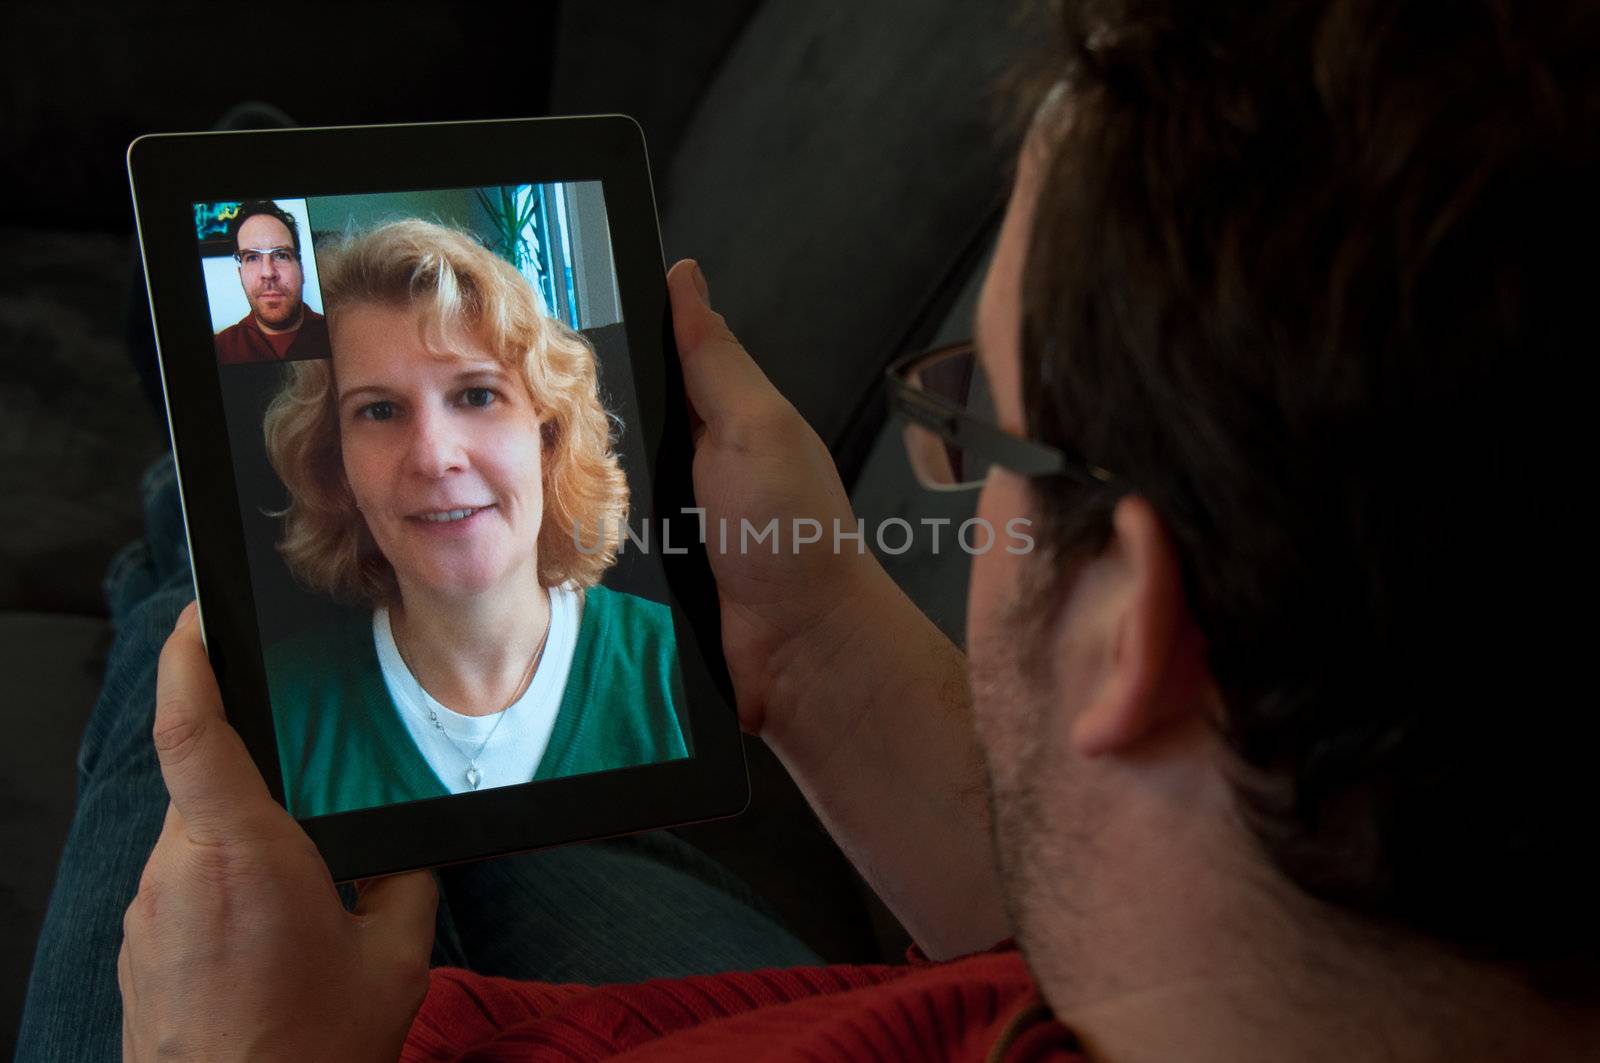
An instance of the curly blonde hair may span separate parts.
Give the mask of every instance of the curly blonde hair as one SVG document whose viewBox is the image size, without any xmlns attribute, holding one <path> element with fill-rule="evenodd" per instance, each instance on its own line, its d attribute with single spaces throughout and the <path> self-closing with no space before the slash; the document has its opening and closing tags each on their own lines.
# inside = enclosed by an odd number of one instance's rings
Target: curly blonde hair
<svg viewBox="0 0 1600 1063">
<path fill-rule="evenodd" d="M 541 312 L 533 288 L 516 269 L 462 231 L 410 218 L 346 238 L 329 251 L 318 248 L 321 293 L 330 324 L 335 324 L 342 310 L 358 303 L 417 307 L 428 343 L 465 327 L 524 384 L 542 418 L 546 460 L 542 463 L 544 514 L 536 545 L 541 584 L 593 586 L 615 561 L 628 508 L 628 487 L 612 445 L 611 419 L 600 401 L 595 352 L 580 334 Z M 356 508 L 341 457 L 336 385 L 331 360 L 290 362 L 284 384 L 267 409 L 264 427 L 268 457 L 289 495 L 279 549 L 293 575 L 307 587 L 346 602 L 374 605 L 392 601 L 398 589 L 394 574 Z"/>
</svg>

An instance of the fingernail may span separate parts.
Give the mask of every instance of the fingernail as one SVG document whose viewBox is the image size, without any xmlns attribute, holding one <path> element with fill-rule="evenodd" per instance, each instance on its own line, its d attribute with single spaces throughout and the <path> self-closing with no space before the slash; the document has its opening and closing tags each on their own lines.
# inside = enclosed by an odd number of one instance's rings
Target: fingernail
<svg viewBox="0 0 1600 1063">
<path fill-rule="evenodd" d="M 706 306 L 710 306 L 708 284 L 699 264 L 697 261 L 693 263 L 692 278 L 695 287 L 703 302 Z"/>
<path fill-rule="evenodd" d="M 191 600 L 180 613 L 174 625 L 174 630 L 181 629 L 194 622 L 197 614 L 197 603 Z"/>
</svg>

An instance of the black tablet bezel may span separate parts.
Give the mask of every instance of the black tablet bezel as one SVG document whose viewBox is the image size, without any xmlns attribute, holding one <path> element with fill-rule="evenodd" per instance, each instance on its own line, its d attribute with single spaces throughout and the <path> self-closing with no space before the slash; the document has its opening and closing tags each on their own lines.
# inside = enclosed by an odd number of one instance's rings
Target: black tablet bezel
<svg viewBox="0 0 1600 1063">
<path fill-rule="evenodd" d="M 690 433 L 665 284 L 663 252 L 642 131 L 624 115 L 427 124 L 142 136 L 129 147 L 128 164 L 205 642 L 230 718 L 281 804 L 284 798 L 227 431 L 192 211 L 194 202 L 595 180 L 603 181 L 618 285 L 641 418 L 635 427 L 644 440 L 655 520 L 669 523 L 675 553 L 659 555 L 669 589 L 687 698 L 693 757 L 682 760 L 300 820 L 340 881 L 735 815 L 748 804 L 749 783 L 721 645 L 717 599 L 696 515 L 681 512 L 693 505 Z"/>
</svg>

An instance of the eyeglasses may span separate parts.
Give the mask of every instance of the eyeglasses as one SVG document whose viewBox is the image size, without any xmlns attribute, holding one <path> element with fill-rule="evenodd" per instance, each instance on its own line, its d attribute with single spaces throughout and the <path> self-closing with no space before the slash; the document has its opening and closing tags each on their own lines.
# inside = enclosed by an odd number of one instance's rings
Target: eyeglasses
<svg viewBox="0 0 1600 1063">
<path fill-rule="evenodd" d="M 244 269 L 259 269 L 266 260 L 270 259 L 273 266 L 281 269 L 292 263 L 298 262 L 298 253 L 290 247 L 275 247 L 271 248 L 240 248 L 232 257 Z"/>
<path fill-rule="evenodd" d="M 1117 476 L 1050 445 L 1018 437 L 999 428 L 993 399 L 971 340 L 902 357 L 886 371 L 890 408 L 906 421 L 904 437 L 913 470 L 924 487 L 934 490 L 962 490 L 980 487 L 995 464 L 1028 477 L 1062 476 L 1090 485 L 1118 485 Z"/>
</svg>

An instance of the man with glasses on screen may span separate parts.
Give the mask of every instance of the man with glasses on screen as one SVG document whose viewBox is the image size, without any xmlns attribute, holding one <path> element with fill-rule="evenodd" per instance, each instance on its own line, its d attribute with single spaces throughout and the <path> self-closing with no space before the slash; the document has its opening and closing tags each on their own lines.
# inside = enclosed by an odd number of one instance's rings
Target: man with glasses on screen
<svg viewBox="0 0 1600 1063">
<path fill-rule="evenodd" d="M 324 317 L 303 303 L 304 275 L 301 244 L 295 217 L 270 201 L 260 200 L 243 203 L 231 225 L 240 282 L 251 311 L 240 321 L 216 334 L 217 359 L 224 365 L 325 358 L 330 356 L 329 334 Z"/>
</svg>

